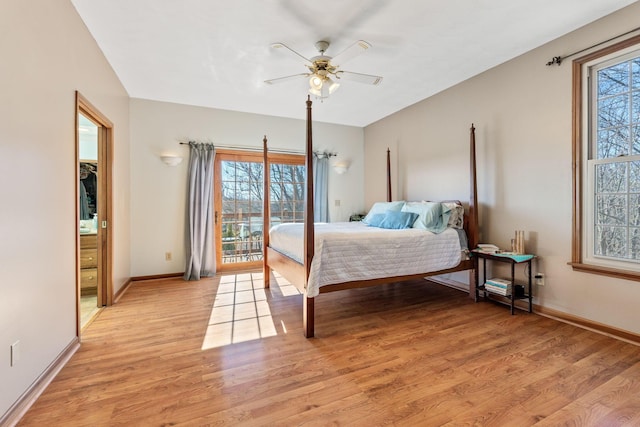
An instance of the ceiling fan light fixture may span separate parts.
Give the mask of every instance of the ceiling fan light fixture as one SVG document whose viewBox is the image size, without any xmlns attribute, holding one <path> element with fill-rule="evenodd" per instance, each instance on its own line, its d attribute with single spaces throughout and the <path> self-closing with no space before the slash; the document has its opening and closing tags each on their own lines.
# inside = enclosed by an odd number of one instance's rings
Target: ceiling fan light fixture
<svg viewBox="0 0 640 427">
<path fill-rule="evenodd" d="M 314 73 L 309 80 L 310 86 L 309 93 L 310 93 L 320 99 L 324 99 L 328 97 L 339 88 L 340 84 L 336 82 L 329 77 L 325 76 L 320 76 Z"/>
<path fill-rule="evenodd" d="M 322 99 L 328 98 L 330 94 L 329 91 L 329 86 L 324 84 L 321 90 L 322 95 Z"/>
<path fill-rule="evenodd" d="M 318 98 L 322 98 L 322 91 L 318 89 L 310 88 L 309 90 L 309 94 L 310 93 Z"/>
<path fill-rule="evenodd" d="M 315 90 L 319 91 L 322 89 L 323 85 L 323 78 L 320 76 L 316 74 L 312 74 L 312 75 L 309 80 L 309 83 L 311 90 Z"/>
<path fill-rule="evenodd" d="M 329 94 L 332 94 L 340 87 L 340 83 L 338 83 L 334 81 L 330 78 L 327 78 L 327 81 L 329 88 L 328 87 Z"/>
<path fill-rule="evenodd" d="M 328 84 L 322 84 L 320 88 L 310 88 L 308 91 L 318 99 L 323 100 L 329 97 L 330 93 L 330 85 Z"/>
</svg>

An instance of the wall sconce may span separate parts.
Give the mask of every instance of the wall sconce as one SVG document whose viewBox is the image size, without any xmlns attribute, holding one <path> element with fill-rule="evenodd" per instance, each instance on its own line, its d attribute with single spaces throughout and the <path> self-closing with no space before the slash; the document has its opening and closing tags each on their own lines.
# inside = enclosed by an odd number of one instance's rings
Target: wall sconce
<svg viewBox="0 0 640 427">
<path fill-rule="evenodd" d="M 166 165 L 171 166 L 176 166 L 182 162 L 183 158 L 179 156 L 171 155 L 161 155 L 161 159 Z"/>
<path fill-rule="evenodd" d="M 347 161 L 337 161 L 333 166 L 334 169 L 336 173 L 341 175 L 342 174 L 346 173 L 350 165 L 351 164 Z"/>
</svg>

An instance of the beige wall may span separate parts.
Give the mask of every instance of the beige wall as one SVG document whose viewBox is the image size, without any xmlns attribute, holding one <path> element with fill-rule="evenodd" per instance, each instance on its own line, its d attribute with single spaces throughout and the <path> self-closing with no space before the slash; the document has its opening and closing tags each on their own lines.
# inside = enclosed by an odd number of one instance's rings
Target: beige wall
<svg viewBox="0 0 640 427">
<path fill-rule="evenodd" d="M 76 175 L 74 129 L 75 91 L 79 90 L 87 99 L 115 124 L 114 200 L 115 252 L 113 262 L 115 287 L 121 286 L 129 275 L 129 137 L 128 96 L 69 1 L 65 0 L 4 0 L 0 8 L 0 198 L 0 350 L 0 418 L 76 336 Z M 10 368 L 10 344 L 20 340 L 21 360 Z"/>
<path fill-rule="evenodd" d="M 525 230 L 528 250 L 539 255 L 536 270 L 546 274 L 546 286 L 534 289 L 535 303 L 594 321 L 640 334 L 640 314 L 635 307 L 640 299 L 640 283 L 575 272 L 567 264 L 571 259 L 572 219 L 571 126 L 572 114 L 571 91 L 571 60 L 552 68 L 545 65 L 554 56 L 569 54 L 637 27 L 640 14 L 640 2 L 629 7 L 390 116 L 365 128 L 365 182 L 373 184 L 366 186 L 365 203 L 367 207 L 385 197 L 383 178 L 377 168 L 387 147 L 391 147 L 394 158 L 394 198 L 411 200 L 455 198 L 469 200 L 468 162 L 468 130 L 472 122 L 477 127 L 478 193 L 480 204 L 481 240 L 508 248 L 515 229 Z"/>
<path fill-rule="evenodd" d="M 306 121 L 230 111 L 135 99 L 131 99 L 132 223 L 131 273 L 132 277 L 168 273 L 183 272 L 185 262 L 184 239 L 186 189 L 189 146 L 179 145 L 179 141 L 194 140 L 202 142 L 211 142 L 223 146 L 262 147 L 263 136 L 267 135 L 270 148 L 303 152 L 305 147 Z M 330 216 L 332 221 L 347 221 L 350 214 L 360 212 L 364 207 L 363 177 L 364 173 L 363 155 L 363 142 L 364 136 L 362 128 L 315 122 L 313 126 L 314 149 L 321 151 L 326 150 L 339 153 L 337 157 L 331 158 L 331 165 L 339 160 L 350 160 L 351 165 L 347 173 L 338 176 L 331 168 L 329 175 Z M 183 162 L 175 167 L 170 167 L 161 162 L 160 157 L 164 152 L 184 156 Z M 300 117 L 305 117 L 306 107 L 304 97 L 300 103 Z M 165 252 L 173 252 L 172 261 L 165 261 Z M 335 207 L 335 200 L 340 200 L 340 207 Z"/>
</svg>

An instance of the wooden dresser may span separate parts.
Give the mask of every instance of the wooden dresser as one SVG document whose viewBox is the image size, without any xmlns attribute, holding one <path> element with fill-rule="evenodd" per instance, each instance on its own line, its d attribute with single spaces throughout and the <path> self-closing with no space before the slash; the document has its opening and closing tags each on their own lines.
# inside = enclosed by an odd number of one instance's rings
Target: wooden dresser
<svg viewBox="0 0 640 427">
<path fill-rule="evenodd" d="M 80 234 L 80 259 L 81 291 L 81 295 L 95 295 L 97 291 L 97 236 L 94 232 L 94 234 Z"/>
</svg>

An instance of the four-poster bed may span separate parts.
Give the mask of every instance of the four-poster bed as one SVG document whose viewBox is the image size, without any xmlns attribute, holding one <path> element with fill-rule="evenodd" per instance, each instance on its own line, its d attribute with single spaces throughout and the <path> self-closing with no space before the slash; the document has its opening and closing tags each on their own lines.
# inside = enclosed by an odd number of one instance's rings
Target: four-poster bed
<svg viewBox="0 0 640 427">
<path fill-rule="evenodd" d="M 318 230 L 314 227 L 312 158 L 313 154 L 312 138 L 311 101 L 308 97 L 307 102 L 307 134 L 305 164 L 307 172 L 306 179 L 303 250 L 299 256 L 293 256 L 287 252 L 274 249 L 271 244 L 270 227 L 270 187 L 267 137 L 263 139 L 264 183 L 264 222 L 263 230 L 264 286 L 269 288 L 271 271 L 275 270 L 299 289 L 303 294 L 303 330 L 306 337 L 314 337 L 314 297 L 320 293 L 392 283 L 413 279 L 459 271 L 474 271 L 474 260 L 460 255 L 460 242 L 454 229 L 436 235 L 420 230 L 384 230 L 385 234 L 363 224 L 354 223 L 353 230 L 333 229 L 320 235 L 319 246 L 321 250 L 315 263 L 313 263 L 316 249 L 316 233 L 321 232 L 326 225 L 320 226 Z M 428 258 L 420 258 L 421 263 L 408 263 L 410 267 L 403 270 L 408 265 L 399 266 L 380 272 L 374 271 L 376 266 L 386 265 L 386 258 L 376 260 L 374 264 L 368 259 L 369 264 L 358 265 L 358 256 L 351 257 L 348 262 L 342 262 L 343 270 L 323 283 L 318 277 L 323 265 L 335 267 L 329 259 L 329 252 L 344 250 L 346 240 L 355 242 L 362 237 L 368 246 L 375 248 L 386 246 L 387 239 L 404 238 L 411 237 L 406 241 L 411 252 L 422 256 L 423 243 L 415 241 L 419 234 L 431 236 L 435 239 L 440 239 L 435 245 L 444 252 L 446 247 L 450 247 L 453 237 L 458 253 L 457 258 L 446 255 L 446 259 L 437 259 L 430 263 Z M 470 131 L 470 196 L 468 209 L 464 216 L 464 229 L 469 249 L 474 249 L 478 241 L 478 227 L 475 146 L 475 129 L 472 124 Z M 387 149 L 387 200 L 391 203 L 390 166 L 390 151 Z M 474 275 L 470 273 L 470 297 L 475 295 Z M 331 241 L 329 236 L 337 236 L 338 242 Z M 383 256 L 390 253 L 388 249 L 379 253 Z M 333 257 L 345 257 L 343 252 Z M 395 251 L 398 245 L 394 240 Z M 299 228 L 298 235 L 303 232 Z"/>
</svg>

